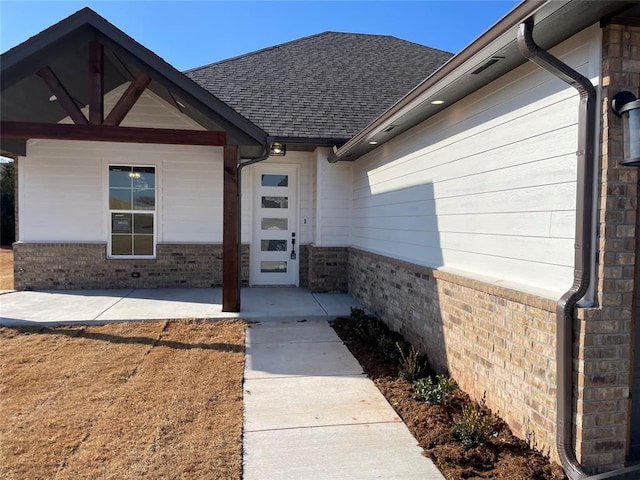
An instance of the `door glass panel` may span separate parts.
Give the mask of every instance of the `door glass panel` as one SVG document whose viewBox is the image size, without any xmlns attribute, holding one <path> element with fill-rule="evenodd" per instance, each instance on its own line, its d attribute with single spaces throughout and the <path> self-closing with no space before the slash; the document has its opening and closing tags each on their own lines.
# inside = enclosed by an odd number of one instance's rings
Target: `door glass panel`
<svg viewBox="0 0 640 480">
<path fill-rule="evenodd" d="M 262 273 L 287 273 L 287 261 L 261 261 L 260 264 Z"/>
<path fill-rule="evenodd" d="M 261 240 L 261 251 L 273 251 L 282 252 L 287 250 L 287 240 Z"/>
<path fill-rule="evenodd" d="M 261 230 L 288 230 L 288 218 L 263 218 L 261 222 Z"/>
<path fill-rule="evenodd" d="M 283 197 L 275 196 L 262 196 L 262 208 L 277 208 L 284 209 L 288 208 L 288 197 L 282 196 Z"/>
<path fill-rule="evenodd" d="M 262 176 L 261 185 L 268 187 L 288 187 L 288 175 L 270 174 L 263 174 Z"/>
</svg>

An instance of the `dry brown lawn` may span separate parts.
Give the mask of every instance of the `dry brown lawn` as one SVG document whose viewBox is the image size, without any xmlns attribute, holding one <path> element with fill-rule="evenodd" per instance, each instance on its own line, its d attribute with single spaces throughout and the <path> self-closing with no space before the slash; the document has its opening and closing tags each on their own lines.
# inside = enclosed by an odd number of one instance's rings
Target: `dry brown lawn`
<svg viewBox="0 0 640 480">
<path fill-rule="evenodd" d="M 0 250 L 0 290 L 11 290 L 14 288 L 13 265 L 13 251 L 11 248 L 3 247 Z"/>
<path fill-rule="evenodd" d="M 218 322 L 175 321 L 32 329 L 0 328 L 0 478 L 11 479 L 237 479 L 241 478 L 242 384 L 244 357 L 244 324 L 237 319 Z"/>
</svg>

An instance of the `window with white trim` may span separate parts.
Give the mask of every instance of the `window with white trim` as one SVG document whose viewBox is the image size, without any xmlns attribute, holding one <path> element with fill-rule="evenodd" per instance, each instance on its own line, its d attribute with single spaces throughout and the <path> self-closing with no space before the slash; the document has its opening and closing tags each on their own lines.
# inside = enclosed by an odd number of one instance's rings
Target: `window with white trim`
<svg viewBox="0 0 640 480">
<path fill-rule="evenodd" d="M 144 257 L 155 257 L 156 177 L 156 170 L 154 166 L 133 166 L 111 165 L 109 169 L 109 215 L 110 231 L 109 256 L 113 258 Z"/>
</svg>

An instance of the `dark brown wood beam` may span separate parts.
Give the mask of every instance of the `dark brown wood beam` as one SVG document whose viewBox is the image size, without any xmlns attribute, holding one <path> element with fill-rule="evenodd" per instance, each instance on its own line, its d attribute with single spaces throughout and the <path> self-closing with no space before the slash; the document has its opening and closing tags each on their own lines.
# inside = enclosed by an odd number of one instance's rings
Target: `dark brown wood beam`
<svg viewBox="0 0 640 480">
<path fill-rule="evenodd" d="M 151 81 L 151 78 L 142 72 L 139 72 L 107 116 L 103 123 L 104 125 L 117 126 L 121 123 L 140 97 Z"/>
<path fill-rule="evenodd" d="M 93 125 L 102 125 L 104 117 L 104 66 L 103 45 L 96 40 L 89 41 L 89 65 L 88 69 L 89 79 L 89 123 Z"/>
<path fill-rule="evenodd" d="M 240 312 L 240 296 L 238 270 L 239 249 L 241 248 L 238 225 L 238 214 L 239 202 L 237 181 L 239 156 L 238 147 L 234 145 L 225 145 L 224 150 L 223 202 L 223 269 L 222 312 Z"/>
<path fill-rule="evenodd" d="M 52 94 L 54 94 L 62 107 L 69 117 L 77 124 L 83 125 L 88 123 L 87 119 L 71 96 L 50 67 L 47 66 L 38 71 L 38 76 L 40 76 L 47 85 Z"/>
<path fill-rule="evenodd" d="M 122 127 L 99 125 L 83 125 L 55 124 L 20 122 L 0 122 L 0 138 L 8 138 L 29 139 L 33 138 L 44 139 L 74 140 L 134 143 L 173 144 L 177 145 L 226 146 L 226 132 L 214 131 L 204 131 L 173 129 L 162 129 L 135 127 Z"/>
</svg>

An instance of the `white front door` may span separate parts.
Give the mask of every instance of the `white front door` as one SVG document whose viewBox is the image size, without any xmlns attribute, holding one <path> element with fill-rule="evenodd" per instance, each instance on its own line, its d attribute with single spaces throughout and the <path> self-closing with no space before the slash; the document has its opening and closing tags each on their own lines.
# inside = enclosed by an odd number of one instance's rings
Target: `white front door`
<svg viewBox="0 0 640 480">
<path fill-rule="evenodd" d="M 254 166 L 254 180 L 253 231 L 251 253 L 252 285 L 298 285 L 299 240 L 297 236 L 298 228 L 298 165 L 261 164 Z"/>
</svg>

